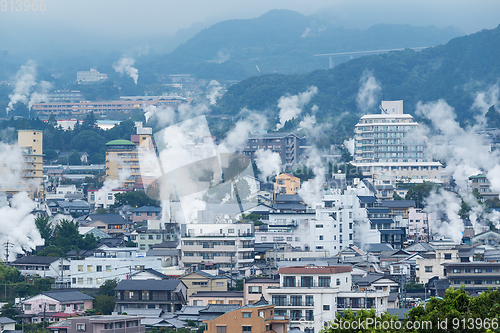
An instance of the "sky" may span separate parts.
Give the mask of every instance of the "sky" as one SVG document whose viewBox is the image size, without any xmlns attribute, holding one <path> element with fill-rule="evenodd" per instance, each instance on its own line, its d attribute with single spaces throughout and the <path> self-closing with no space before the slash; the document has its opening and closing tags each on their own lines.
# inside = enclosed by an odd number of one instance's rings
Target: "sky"
<svg viewBox="0 0 500 333">
<path fill-rule="evenodd" d="M 8 3 L 6 8 L 0 7 L 0 50 L 19 48 L 29 49 L 30 45 L 47 44 L 64 41 L 69 48 L 78 46 L 99 47 L 115 43 L 132 48 L 151 41 L 157 42 L 182 30 L 191 28 L 191 34 L 195 33 L 201 29 L 223 20 L 255 18 L 272 9 L 290 9 L 306 15 L 318 14 L 349 28 L 366 28 L 377 23 L 399 23 L 417 25 L 453 26 L 468 34 L 484 29 L 495 28 L 500 22 L 500 0 L 432 0 L 377 0 L 258 0 L 246 1 L 224 0 L 140 0 L 45 0 L 46 6 L 45 11 L 24 10 L 19 12 L 13 10 Z"/>
</svg>

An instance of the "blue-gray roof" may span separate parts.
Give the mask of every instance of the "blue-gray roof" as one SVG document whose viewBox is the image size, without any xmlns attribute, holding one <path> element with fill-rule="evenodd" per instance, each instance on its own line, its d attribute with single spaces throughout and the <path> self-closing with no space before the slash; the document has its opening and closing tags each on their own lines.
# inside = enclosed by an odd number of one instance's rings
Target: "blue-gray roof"
<svg viewBox="0 0 500 333">
<path fill-rule="evenodd" d="M 127 222 L 120 214 L 114 213 L 111 213 L 107 214 L 90 214 L 84 219 L 87 221 L 95 222 L 96 221 L 100 221 L 106 224 L 127 224 Z"/>
<path fill-rule="evenodd" d="M 383 201 L 382 200 L 381 205 L 384 206 L 391 208 L 402 208 L 415 207 L 415 202 L 412 200 L 389 200 L 385 201 Z"/>
<path fill-rule="evenodd" d="M 374 196 L 358 196 L 358 199 L 363 203 L 373 203 L 377 202 L 377 198 Z"/>
<path fill-rule="evenodd" d="M 370 214 L 379 213 L 391 213 L 391 210 L 387 207 L 370 207 L 372 208 L 367 208 L 367 212 Z"/>
<path fill-rule="evenodd" d="M 77 291 L 56 291 L 52 292 L 43 292 L 42 294 L 57 300 L 62 303 L 67 302 L 77 301 L 88 300 L 92 300 L 93 298 L 81 292 Z"/>
<path fill-rule="evenodd" d="M 143 207 L 136 208 L 130 211 L 133 213 L 138 212 L 161 212 L 162 210 L 162 208 L 154 206 L 141 206 Z"/>
<path fill-rule="evenodd" d="M 172 279 L 174 280 L 123 280 L 119 283 L 115 289 L 115 291 L 130 290 L 163 290 L 161 291 L 168 290 L 175 290 L 179 283 L 182 283 L 182 281 Z"/>
<path fill-rule="evenodd" d="M 385 218 L 371 218 L 370 221 L 371 223 L 376 224 L 387 224 L 394 223 L 393 219 Z"/>
<path fill-rule="evenodd" d="M 362 249 L 363 250 L 366 252 L 374 252 L 387 251 L 391 251 L 395 250 L 388 244 L 384 243 L 372 243 L 370 244 L 365 244 Z"/>
<path fill-rule="evenodd" d="M 382 234 L 404 234 L 403 230 L 399 229 L 386 229 L 384 230 L 380 230 L 378 231 Z"/>
</svg>

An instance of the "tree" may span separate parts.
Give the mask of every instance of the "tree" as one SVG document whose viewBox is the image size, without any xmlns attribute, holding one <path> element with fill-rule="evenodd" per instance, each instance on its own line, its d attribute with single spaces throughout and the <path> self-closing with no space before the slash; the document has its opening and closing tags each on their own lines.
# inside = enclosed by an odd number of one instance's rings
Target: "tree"
<svg viewBox="0 0 500 333">
<path fill-rule="evenodd" d="M 149 198 L 144 191 L 127 191 L 129 192 L 119 193 L 115 195 L 115 203 L 112 208 L 120 207 L 124 205 L 128 205 L 136 208 L 144 206 L 153 206 L 160 207 L 160 201 Z"/>
<path fill-rule="evenodd" d="M 62 219 L 59 224 L 57 224 L 54 230 L 54 235 L 53 244 L 58 247 L 62 249 L 64 253 L 66 253 L 73 249 L 75 250 L 79 250 L 79 246 L 81 243 L 82 236 L 80 234 L 78 229 L 79 227 L 79 223 L 73 220 Z"/>
<path fill-rule="evenodd" d="M 52 239 L 52 226 L 50 222 L 49 223 L 49 218 L 48 216 L 46 217 L 42 215 L 38 215 L 35 219 L 35 224 L 41 236 L 44 240 L 45 241 L 45 245 L 49 245 L 51 243 Z"/>
<path fill-rule="evenodd" d="M 117 287 L 118 283 L 118 279 L 111 279 L 107 280 L 99 287 L 98 292 L 99 295 L 113 296 L 114 298 L 115 293 L 114 289 Z"/>
<path fill-rule="evenodd" d="M 250 187 L 246 179 L 239 179 L 235 184 L 238 195 L 239 196 L 241 201 L 242 201 L 248 198 L 248 197 L 251 193 Z"/>
<path fill-rule="evenodd" d="M 425 200 L 430 194 L 432 190 L 438 189 L 438 185 L 432 182 L 424 181 L 423 183 L 414 185 L 409 188 L 407 193 L 405 197 L 406 200 L 411 200 L 415 201 L 415 208 L 423 208 Z"/>
<path fill-rule="evenodd" d="M 115 300 L 114 296 L 102 295 L 98 295 L 93 301 L 93 308 L 102 314 L 106 315 L 110 315 L 113 311 L 115 306 Z"/>
</svg>

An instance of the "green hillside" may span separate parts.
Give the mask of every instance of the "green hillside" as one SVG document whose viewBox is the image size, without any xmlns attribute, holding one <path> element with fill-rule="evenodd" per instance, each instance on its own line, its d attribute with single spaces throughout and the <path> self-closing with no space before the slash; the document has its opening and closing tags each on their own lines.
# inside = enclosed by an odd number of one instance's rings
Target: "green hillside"
<svg viewBox="0 0 500 333">
<path fill-rule="evenodd" d="M 455 107 L 459 121 L 466 122 L 472 119 L 470 108 L 477 92 L 487 89 L 489 85 L 497 83 L 500 77 L 500 26 L 491 30 L 486 30 L 470 35 L 453 39 L 446 44 L 430 48 L 417 52 L 409 49 L 354 59 L 329 70 L 320 70 L 298 75 L 269 75 L 255 76 L 242 81 L 230 87 L 214 109 L 214 113 L 236 114 L 242 109 L 246 107 L 252 110 L 264 110 L 272 118 L 276 118 L 278 113 L 277 102 L 280 97 L 286 94 L 296 94 L 305 90 L 310 86 L 317 86 L 318 92 L 309 105 L 315 104 L 320 108 L 316 116 L 322 121 L 335 122 L 341 114 L 347 112 L 349 116 L 342 118 L 342 127 L 346 129 L 348 135 L 360 113 L 356 106 L 356 98 L 360 85 L 359 81 L 365 71 L 371 71 L 382 88 L 378 100 L 395 100 L 404 99 L 405 113 L 413 113 L 417 102 L 424 102 L 445 99 L 451 106 Z"/>
<path fill-rule="evenodd" d="M 172 52 L 144 65 L 151 68 L 158 73 L 194 73 L 198 78 L 215 79 L 240 79 L 259 74 L 280 73 L 290 74 L 328 68 L 328 58 L 313 57 L 315 54 L 427 46 L 432 46 L 447 42 L 452 38 L 461 34 L 453 28 L 421 27 L 413 27 L 409 25 L 378 25 L 365 30 L 348 29 L 288 10 L 273 10 L 258 18 L 243 20 L 231 20 L 218 23 L 202 31 Z M 349 60 L 348 56 L 334 59 L 337 63 Z"/>
</svg>

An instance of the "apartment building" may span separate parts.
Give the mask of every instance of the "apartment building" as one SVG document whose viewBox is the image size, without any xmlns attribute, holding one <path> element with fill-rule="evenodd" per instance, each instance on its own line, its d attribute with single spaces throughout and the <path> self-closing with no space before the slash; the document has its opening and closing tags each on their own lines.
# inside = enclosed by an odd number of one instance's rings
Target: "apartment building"
<svg viewBox="0 0 500 333">
<path fill-rule="evenodd" d="M 371 308 L 375 309 L 378 315 L 387 309 L 389 291 L 351 291 L 352 282 L 351 278 L 352 266 L 339 266 L 302 266 L 279 268 L 280 284 L 277 288 L 269 287 L 268 292 L 272 304 L 276 305 L 275 315 L 290 317 L 290 329 L 295 328 L 307 333 L 317 333 L 334 319 L 338 312 L 346 308 L 356 309 Z"/>
<path fill-rule="evenodd" d="M 47 328 L 52 332 L 57 333 L 98 333 L 96 332 L 105 333 L 111 332 L 118 333 L 124 332 L 133 333 L 145 333 L 145 326 L 141 322 L 145 317 L 138 316 L 116 315 L 98 315 L 96 316 L 92 316 L 68 318 L 69 320 L 53 324 Z"/>
<path fill-rule="evenodd" d="M 488 199 L 500 196 L 498 192 L 493 192 L 491 188 L 491 184 L 487 177 L 483 174 L 476 174 L 478 175 L 473 175 L 469 177 L 469 185 L 472 190 L 477 190 L 478 192 L 483 198 Z"/>
<path fill-rule="evenodd" d="M 77 71 L 77 82 L 80 83 L 92 83 L 107 79 L 107 75 L 102 73 L 99 73 L 96 68 L 90 68 L 90 70 L 88 71 Z"/>
<path fill-rule="evenodd" d="M 458 250 L 458 249 L 450 247 L 443 249 L 437 249 L 424 253 L 419 254 L 424 258 L 416 258 L 416 278 L 417 282 L 422 283 L 428 283 L 430 279 L 436 277 L 440 279 L 445 278 L 445 264 L 449 264 L 461 261 L 460 260 Z"/>
<path fill-rule="evenodd" d="M 447 279 L 451 287 L 456 288 L 465 287 L 465 290 L 472 294 L 487 290 L 489 288 L 493 288 L 495 289 L 500 287 L 500 262 L 448 262 L 442 264 L 444 271 L 444 275 Z"/>
<path fill-rule="evenodd" d="M 300 188 L 300 178 L 294 176 L 286 173 L 281 173 L 281 174 L 277 176 L 275 181 L 274 188 L 274 192 L 277 194 L 297 194 L 297 193 Z"/>
<path fill-rule="evenodd" d="M 419 129 L 419 125 L 410 114 L 403 114 L 403 100 L 398 101 L 382 101 L 380 108 L 381 114 L 364 115 L 355 126 L 355 148 L 353 165 L 360 168 L 365 176 L 380 179 L 418 179 L 441 180 L 442 165 L 438 162 L 434 162 L 428 151 L 427 139 Z"/>
<path fill-rule="evenodd" d="M 189 267 L 200 269 L 207 269 L 230 268 L 238 270 L 244 275 L 244 268 L 252 265 L 254 261 L 254 245 L 255 239 L 253 223 L 221 223 L 217 224 L 181 224 L 181 236 L 182 266 L 186 268 Z"/>
<path fill-rule="evenodd" d="M 265 150 L 270 150 L 279 154 L 281 161 L 282 168 L 287 168 L 293 165 L 298 161 L 300 153 L 300 138 L 292 133 L 269 133 L 265 134 L 250 134 L 242 153 L 250 157 L 254 161 L 256 151 L 260 149 Z"/>
<path fill-rule="evenodd" d="M 268 290 L 269 288 L 274 287 L 274 288 L 279 287 L 279 275 L 278 279 L 274 278 L 250 278 L 244 280 L 244 305 L 251 304 L 259 301 L 263 296 L 266 301 L 270 301 Z"/>
<path fill-rule="evenodd" d="M 218 275 L 213 275 L 200 270 L 185 274 L 180 279 L 188 288 L 188 297 L 197 292 L 201 291 L 218 292 L 227 291 L 227 277 Z"/>
</svg>

